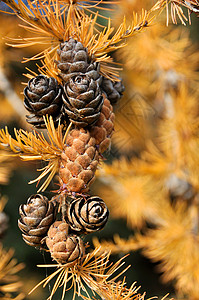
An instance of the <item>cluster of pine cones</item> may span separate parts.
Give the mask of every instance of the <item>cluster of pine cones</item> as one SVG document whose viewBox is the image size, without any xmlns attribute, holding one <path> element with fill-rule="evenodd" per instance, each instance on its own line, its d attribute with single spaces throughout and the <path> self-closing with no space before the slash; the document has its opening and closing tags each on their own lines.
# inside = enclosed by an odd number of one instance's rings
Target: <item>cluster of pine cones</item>
<svg viewBox="0 0 199 300">
<path fill-rule="evenodd" d="M 104 202 L 101 198 L 93 196 L 84 196 L 72 199 L 66 206 L 66 211 L 61 221 L 57 220 L 57 208 L 56 197 L 50 200 L 46 197 L 40 194 L 34 194 L 27 200 L 27 204 L 22 204 L 19 210 L 21 218 L 18 221 L 18 225 L 23 233 L 22 235 L 24 240 L 28 245 L 45 250 L 45 245 L 49 249 L 52 258 L 61 264 L 67 264 L 68 267 L 72 265 L 82 258 L 85 252 L 83 241 L 80 236 L 82 234 L 86 234 L 100 230 L 104 227 L 108 219 L 109 213 L 107 208 Z"/>
<path fill-rule="evenodd" d="M 85 248 L 80 235 L 100 230 L 105 226 L 109 213 L 105 203 L 100 197 L 88 195 L 89 187 L 94 178 L 101 154 L 110 147 L 110 141 L 114 126 L 114 115 L 112 106 L 121 98 L 124 88 L 121 81 L 115 82 L 100 75 L 100 63 L 96 62 L 94 57 L 89 57 L 87 48 L 74 39 L 70 40 L 60 44 L 58 52 L 60 59 L 57 64 L 63 84 L 59 84 L 55 78 L 49 78 L 43 75 L 39 75 L 29 81 L 27 86 L 24 90 L 24 106 L 31 114 L 27 116 L 27 122 L 38 128 L 46 128 L 43 116 L 48 115 L 52 116 L 56 128 L 59 123 L 67 126 L 71 121 L 73 126 L 67 137 L 64 150 L 61 156 L 59 168 L 60 191 L 61 195 L 50 200 L 41 194 L 32 195 L 25 204 L 20 206 L 20 219 L 18 223 L 19 227 L 23 233 L 23 239 L 29 245 L 43 249 L 47 246 L 53 259 L 62 264 L 73 265 L 84 256 Z M 57 204 L 62 207 L 62 220 L 58 221 Z"/>
<path fill-rule="evenodd" d="M 53 118 L 55 126 L 58 125 L 59 120 L 63 123 L 69 124 L 70 121 L 79 128 L 91 126 L 96 123 L 100 116 L 104 103 L 105 96 L 107 97 L 111 104 L 115 104 L 120 98 L 124 89 L 121 81 L 117 82 L 114 82 L 100 75 L 100 63 L 94 61 L 94 58 L 89 58 L 88 51 L 81 43 L 73 39 L 60 44 L 60 49 L 57 50 L 61 60 L 57 62 L 57 68 L 61 71 L 59 75 L 62 79 L 62 85 L 59 85 L 55 78 L 49 78 L 43 75 L 36 76 L 29 81 L 27 86 L 24 90 L 24 103 L 25 107 L 31 114 L 27 116 L 27 122 L 33 125 L 37 128 L 45 128 L 45 125 L 43 117 L 45 115 L 51 115 Z"/>
</svg>

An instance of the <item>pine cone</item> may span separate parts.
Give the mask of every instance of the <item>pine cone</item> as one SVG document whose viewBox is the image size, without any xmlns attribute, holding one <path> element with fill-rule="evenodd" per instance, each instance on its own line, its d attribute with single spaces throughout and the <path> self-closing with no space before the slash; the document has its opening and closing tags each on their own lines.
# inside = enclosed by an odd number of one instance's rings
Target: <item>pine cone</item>
<svg viewBox="0 0 199 300">
<path fill-rule="evenodd" d="M 25 242 L 29 245 L 35 247 L 41 247 L 41 240 L 45 237 L 48 230 L 50 226 L 54 221 L 56 212 L 55 206 L 53 202 L 49 202 L 48 198 L 39 194 L 35 194 L 30 197 L 25 205 L 24 204 L 20 206 L 19 211 L 21 217 L 18 221 L 18 225 L 20 229 L 23 233 L 22 235 Z"/>
<path fill-rule="evenodd" d="M 101 90 L 98 83 L 99 78 L 96 80 L 90 76 L 94 74 L 95 78 L 95 73 L 90 72 L 90 75 L 87 73 L 80 73 L 76 76 L 71 77 L 68 83 L 65 84 L 64 89 L 63 99 L 64 105 L 64 110 L 67 115 L 72 123 L 77 126 L 84 127 L 95 123 L 99 117 L 100 113 L 103 103 L 103 97 L 101 93 Z"/>
<path fill-rule="evenodd" d="M 114 82 L 107 78 L 103 77 L 101 85 L 101 88 L 106 95 L 108 99 L 112 105 L 116 104 L 119 99 L 121 98 L 125 88 L 124 87 L 123 83 L 122 85 L 122 80 Z"/>
<path fill-rule="evenodd" d="M 68 78 L 67 74 L 73 74 L 73 77 L 76 73 L 76 75 L 80 72 L 85 73 L 88 66 L 89 59 L 88 52 L 87 48 L 84 47 L 81 42 L 79 42 L 71 38 L 70 40 L 60 44 L 60 49 L 57 50 L 58 54 L 60 57 L 60 61 L 57 62 L 57 66 L 61 71 L 60 75 L 65 82 L 67 82 L 70 77 L 70 75 Z"/>
<path fill-rule="evenodd" d="M 95 145 L 96 144 L 95 139 L 90 136 L 90 132 L 82 128 L 80 129 L 75 129 L 70 132 L 67 138 L 64 152 L 62 153 L 61 157 L 59 173 L 61 185 L 65 187 L 68 192 L 74 192 L 81 193 L 89 191 L 89 185 L 93 182 L 95 173 L 99 160 L 99 155 Z"/>
<path fill-rule="evenodd" d="M 99 74 L 100 70 L 100 65 L 98 62 L 94 62 L 94 57 L 89 57 L 87 48 L 84 47 L 81 42 L 79 42 L 71 38 L 70 40 L 60 44 L 60 49 L 57 50 L 58 54 L 60 57 L 60 61 L 57 61 L 57 66 L 59 70 L 60 68 L 61 73 L 59 74 L 65 83 L 67 83 L 71 77 L 73 77 L 79 75 L 80 73 L 85 74 L 94 80 L 98 82 L 99 86 L 100 85 L 102 80 L 102 76 Z"/>
<path fill-rule="evenodd" d="M 49 78 L 43 75 L 39 75 L 33 78 L 28 82 L 28 86 L 24 90 L 24 107 L 32 114 L 27 116 L 27 122 L 33 125 L 37 128 L 45 128 L 45 124 L 43 116 L 47 115 L 51 115 L 53 118 L 56 127 L 58 124 L 59 120 L 62 116 L 61 110 L 63 102 L 62 101 L 62 87 L 58 83 L 56 79 L 51 77 Z"/>
<path fill-rule="evenodd" d="M 67 221 L 70 226 L 72 230 L 86 234 L 92 232 L 101 230 L 105 225 L 108 219 L 109 213 L 107 206 L 101 198 L 95 196 L 91 197 L 87 197 L 89 198 L 81 197 L 72 201 L 68 207 L 67 214 Z"/>
<path fill-rule="evenodd" d="M 56 260 L 59 263 L 63 264 L 67 264 L 67 267 L 70 267 L 74 265 L 78 260 L 82 258 L 85 252 L 85 251 L 82 239 L 76 235 L 68 234 L 68 229 L 69 227 L 67 223 L 61 221 L 57 221 L 53 224 L 52 224 L 48 232 L 48 236 L 46 240 L 46 243 L 50 251 L 52 258 Z"/>
<path fill-rule="evenodd" d="M 91 127 L 90 133 L 92 137 L 94 137 L 96 141 L 96 145 L 99 152 L 100 153 L 102 153 L 107 150 L 110 146 L 111 142 L 111 138 L 114 128 L 114 123 L 115 116 L 113 112 L 113 108 L 108 99 L 105 99 L 103 104 L 101 113 L 99 118 L 95 125 Z"/>
</svg>

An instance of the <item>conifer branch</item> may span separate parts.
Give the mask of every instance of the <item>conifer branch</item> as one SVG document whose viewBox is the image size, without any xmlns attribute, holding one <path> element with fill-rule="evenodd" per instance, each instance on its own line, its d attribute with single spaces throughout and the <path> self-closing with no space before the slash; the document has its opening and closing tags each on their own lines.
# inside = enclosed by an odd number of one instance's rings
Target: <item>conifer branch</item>
<svg viewBox="0 0 199 300">
<path fill-rule="evenodd" d="M 155 3 L 156 4 L 152 7 L 151 11 L 154 11 L 159 10 L 160 12 L 166 8 L 167 21 L 167 25 L 168 27 L 169 19 L 169 4 L 170 6 L 170 11 L 172 22 L 175 24 L 177 24 L 177 18 L 179 18 L 179 19 L 183 25 L 186 25 L 186 23 L 188 20 L 191 25 L 190 13 L 193 12 L 197 14 L 199 14 L 199 4 L 197 1 L 189 0 L 181 0 L 183 1 L 177 0 L 160 0 Z M 185 15 L 183 10 L 182 7 L 186 8 L 188 11 L 188 16 Z"/>
<path fill-rule="evenodd" d="M 58 124 L 58 128 L 56 131 L 55 129 L 52 116 L 44 118 L 47 129 L 48 140 L 44 137 L 43 133 L 37 133 L 36 131 L 30 132 L 21 129 L 19 130 L 15 130 L 15 138 L 12 138 L 8 131 L 7 126 L 5 129 L 1 129 L 0 134 L 0 146 L 5 150 L 9 149 L 22 159 L 26 161 L 36 160 L 40 160 L 47 161 L 48 165 L 42 169 L 41 168 L 42 174 L 38 178 L 30 182 L 31 183 L 39 181 L 48 174 L 48 177 L 38 191 L 44 191 L 51 181 L 53 177 L 56 173 L 58 169 L 59 163 L 59 159 L 64 148 L 64 144 L 66 140 L 67 135 L 70 129 L 70 125 L 63 136 L 62 130 L 62 126 Z M 10 157 L 14 154 L 10 153 Z"/>
</svg>

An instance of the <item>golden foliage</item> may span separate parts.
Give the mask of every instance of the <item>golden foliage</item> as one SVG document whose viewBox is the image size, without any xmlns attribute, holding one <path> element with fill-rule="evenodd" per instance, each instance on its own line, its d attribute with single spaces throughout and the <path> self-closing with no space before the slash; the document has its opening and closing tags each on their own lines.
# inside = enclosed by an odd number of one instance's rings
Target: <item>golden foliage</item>
<svg viewBox="0 0 199 300">
<path fill-rule="evenodd" d="M 93 243 L 94 247 L 99 248 L 100 250 L 99 254 L 103 253 L 105 251 L 110 251 L 112 255 L 122 253 L 126 254 L 130 252 L 135 251 L 141 248 L 141 247 L 138 242 L 134 236 L 128 238 L 128 240 L 122 238 L 118 235 L 114 235 L 113 237 L 113 241 L 110 240 L 110 241 L 105 240 L 99 241 L 100 240 L 96 237 L 93 238 Z"/>
<path fill-rule="evenodd" d="M 160 202 L 162 206 L 167 200 L 165 192 L 161 185 L 154 180 L 150 175 L 137 175 L 133 168 L 133 163 L 125 162 L 125 159 L 120 161 L 116 161 L 113 166 L 105 166 L 104 170 L 100 172 L 98 177 L 103 184 L 103 186 L 99 188 L 98 192 L 105 201 L 110 209 L 111 215 L 115 218 L 123 218 L 127 221 L 127 225 L 132 228 L 140 228 L 144 226 L 146 220 L 148 221 L 155 220 L 155 223 L 161 222 L 161 217 L 159 216 Z"/>
<path fill-rule="evenodd" d="M 148 148 L 148 141 L 156 143 L 154 139 L 157 134 L 158 122 L 164 111 L 167 99 L 171 89 L 175 89 L 178 84 L 184 80 L 189 81 L 187 84 L 194 89 L 198 89 L 198 71 L 199 54 L 196 47 L 190 39 L 188 32 L 186 28 L 174 27 L 166 27 L 160 22 L 153 25 L 147 30 L 140 35 L 136 35 L 133 39 L 129 40 L 127 46 L 117 51 L 117 57 L 124 65 L 124 69 L 123 74 L 126 91 L 119 105 L 116 109 L 115 133 L 113 136 L 113 141 L 118 151 L 127 154 L 141 151 Z"/>
<path fill-rule="evenodd" d="M 187 295 L 192 298 L 198 299 L 198 292 L 199 272 L 198 268 L 199 262 L 198 239 L 198 170 L 197 166 L 198 158 L 198 93 L 189 87 L 187 83 L 182 81 L 174 87 L 169 86 L 165 97 L 164 110 L 161 117 L 157 123 L 158 135 L 154 141 L 146 140 L 146 150 L 139 152 L 140 157 L 129 160 L 123 158 L 119 161 L 114 161 L 112 165 L 105 165 L 99 173 L 100 179 L 104 184 L 100 188 L 101 194 L 110 206 L 111 215 L 116 218 L 124 217 L 132 228 L 142 228 L 143 235 L 138 233 L 126 240 L 122 239 L 117 236 L 111 241 L 104 241 L 100 242 L 94 238 L 94 246 L 101 246 L 102 250 L 110 250 L 114 253 L 125 253 L 143 248 L 143 254 L 154 261 L 161 262 L 159 269 L 162 273 L 163 282 L 173 281 L 180 297 Z M 168 179 L 174 175 L 186 182 L 190 182 L 194 191 L 188 201 L 183 196 L 182 192 L 183 188 L 182 184 L 178 187 L 181 191 L 181 195 L 175 200 L 177 204 L 172 206 L 170 203 Z M 154 227 L 150 230 L 144 230 L 143 218 L 147 220 Z M 143 222 L 135 222 L 136 218 Z M 151 211 L 153 215 L 147 215 Z"/>
<path fill-rule="evenodd" d="M 150 25 L 152 21 L 148 12 L 143 10 L 139 17 L 138 14 L 133 14 L 133 19 L 131 24 L 128 27 L 127 25 L 125 16 L 122 22 L 116 30 L 111 24 L 111 20 L 109 18 L 108 25 L 98 34 L 94 34 L 95 25 L 97 16 L 92 20 L 92 16 L 89 17 L 85 16 L 82 20 L 81 25 L 77 29 L 77 39 L 82 42 L 83 45 L 88 48 L 88 52 L 91 56 L 95 54 L 96 61 L 101 62 L 101 68 L 100 70 L 103 75 L 110 78 L 113 78 L 118 76 L 117 70 L 114 66 L 111 56 L 107 54 L 109 53 L 123 47 L 126 45 L 126 39 L 139 32 L 144 28 Z M 110 65 L 113 64 L 113 67 Z"/>
<path fill-rule="evenodd" d="M 16 259 L 13 258 L 14 251 L 12 249 L 8 250 L 9 251 L 4 250 L 2 245 L 0 245 L 0 291 L 3 295 L 2 299 L 7 300 L 13 299 L 18 300 L 24 299 L 24 295 L 23 294 L 19 294 L 16 298 L 13 298 L 12 293 L 15 293 L 19 291 L 19 289 L 22 285 L 22 284 L 19 280 L 18 276 L 16 275 L 20 270 L 24 268 L 24 267 L 23 263 L 17 264 Z"/>
<path fill-rule="evenodd" d="M 152 138 L 154 133 L 154 124 L 151 124 L 151 120 L 154 116 L 155 112 L 153 108 L 150 104 L 145 97 L 135 91 L 133 95 L 129 96 L 126 93 L 123 97 L 120 103 L 117 107 L 115 113 L 115 131 L 113 137 L 113 143 L 116 148 L 118 152 L 125 153 L 129 153 L 132 151 L 138 151 L 142 150 L 145 146 L 146 139 Z"/>
<path fill-rule="evenodd" d="M 135 12 L 131 24 L 127 26 L 125 16 L 118 28 L 112 27 L 110 17 L 108 20 L 108 25 L 103 27 L 101 31 L 96 30 L 98 13 L 87 16 L 81 6 L 81 4 L 79 9 L 79 2 L 74 1 L 70 2 L 66 1 L 64 6 L 62 1 L 38 1 L 37 4 L 29 0 L 27 5 L 24 4 L 22 0 L 19 0 L 18 3 L 13 0 L 9 1 L 5 0 L 4 2 L 14 10 L 16 14 L 26 25 L 22 25 L 24 29 L 31 33 L 31 37 L 12 39 L 13 43 L 9 45 L 16 47 L 21 47 L 45 44 L 47 49 L 35 55 L 30 59 L 40 59 L 46 55 L 46 53 L 53 55 L 58 47 L 60 43 L 71 38 L 78 39 L 84 46 L 88 48 L 88 52 L 90 56 L 95 55 L 97 61 L 102 62 L 101 73 L 106 76 L 112 78 L 118 77 L 118 72 L 116 67 L 112 66 L 113 62 L 112 58 L 107 54 L 122 47 L 126 44 L 125 40 L 149 25 L 152 20 L 149 13 L 143 10 L 139 16 Z M 87 5 L 83 5 L 83 8 L 89 9 Z"/>
<path fill-rule="evenodd" d="M 135 281 L 128 289 L 126 285 L 126 279 L 124 276 L 122 280 L 116 281 L 129 267 L 126 268 L 117 272 L 124 264 L 124 257 L 120 259 L 114 264 L 110 263 L 109 259 L 110 257 L 110 252 L 102 252 L 101 249 L 96 247 L 93 251 L 87 254 L 84 258 L 71 268 L 63 265 L 40 265 L 37 267 L 56 267 L 57 270 L 34 287 L 30 292 L 31 293 L 41 285 L 44 287 L 56 276 L 56 279 L 50 295 L 47 300 L 52 300 L 58 288 L 63 286 L 62 296 L 61 300 L 63 300 L 66 292 L 73 287 L 73 300 L 74 300 L 76 295 L 86 300 L 96 299 L 96 295 L 99 295 L 102 299 L 109 300 L 145 300 L 145 293 L 142 294 L 138 293 L 140 287 L 136 287 Z M 88 288 L 91 288 L 92 295 L 89 295 Z M 166 295 L 163 299 L 169 295 Z"/>
<path fill-rule="evenodd" d="M 2 120 L 6 120 L 7 122 L 11 122 L 9 121 L 13 120 L 13 116 L 14 116 L 16 112 L 15 112 L 13 107 L 12 106 L 8 101 L 4 95 L 1 95 L 0 106 L 1 104 L 0 119 Z"/>
<path fill-rule="evenodd" d="M 134 158 L 134 167 L 135 171 L 137 174 L 150 175 L 155 178 L 160 180 L 161 179 L 165 178 L 175 171 L 175 166 L 171 163 L 173 158 L 171 153 L 166 149 L 162 149 L 159 145 L 156 145 L 150 141 L 146 141 L 146 150 L 141 153 L 141 158 L 139 159 Z"/>
<path fill-rule="evenodd" d="M 24 49 L 14 49 L 6 44 L 6 40 L 8 37 L 8 40 L 13 38 L 13 39 L 17 36 L 23 36 L 24 38 L 28 37 L 29 33 L 22 27 L 21 28 L 22 23 L 16 16 L 0 13 L 0 20 L 1 24 L 6 24 L 6 26 L 1 26 L 0 29 L 0 67 L 4 69 L 8 70 L 10 66 L 10 62 L 20 62 L 20 60 L 24 57 L 22 56 L 32 55 L 36 51 L 43 51 L 43 48 L 41 44 L 38 44 L 35 46 Z"/>
<path fill-rule="evenodd" d="M 33 71 L 28 68 L 25 69 L 30 73 L 26 73 L 25 75 L 28 79 L 29 80 L 39 75 L 39 74 L 43 74 L 44 76 L 51 77 L 55 78 L 58 82 L 60 85 L 62 82 L 62 81 L 59 75 L 59 73 L 56 62 L 58 60 L 58 56 L 57 52 L 53 53 L 53 55 L 51 55 L 48 51 L 44 50 L 44 54 L 45 58 L 40 60 L 40 64 L 41 65 L 37 64 L 38 72 Z"/>
<path fill-rule="evenodd" d="M 48 174 L 48 177 L 42 185 L 38 191 L 44 191 L 47 187 L 56 173 L 58 169 L 59 163 L 59 159 L 64 148 L 64 144 L 69 130 L 70 130 L 70 125 L 63 136 L 62 131 L 62 127 L 59 123 L 57 130 L 55 129 L 52 116 L 44 118 L 46 124 L 48 140 L 45 137 L 43 133 L 37 133 L 36 131 L 28 132 L 22 129 L 18 130 L 15 130 L 15 139 L 11 137 L 6 126 L 5 130 L 1 128 L 0 135 L 0 146 L 4 148 L 4 149 L 9 148 L 13 152 L 17 154 L 20 158 L 26 161 L 35 160 L 43 160 L 48 162 L 48 165 L 41 169 L 42 173 L 38 178 L 30 182 L 31 183 L 39 181 Z"/>
<path fill-rule="evenodd" d="M 128 267 L 121 271 L 118 276 L 114 274 L 118 269 L 122 267 L 124 263 L 123 258 L 120 259 L 113 265 L 109 263 L 110 252 L 105 252 L 98 256 L 97 255 L 100 249 L 96 247 L 96 249 L 84 256 L 85 257 L 72 267 L 68 267 L 64 265 L 50 265 L 38 266 L 41 267 L 56 267 L 57 270 L 38 284 L 30 293 L 31 293 L 39 286 L 43 284 L 44 288 L 56 275 L 57 278 L 53 287 L 51 294 L 47 300 L 51 300 L 59 287 L 63 286 L 62 296 L 61 300 L 63 300 L 65 295 L 66 291 L 72 288 L 74 289 L 73 300 L 74 300 L 76 293 L 78 296 L 82 296 L 82 292 L 86 294 L 89 300 L 91 299 L 87 287 L 91 288 L 94 296 L 96 293 L 105 297 L 110 293 L 114 285 L 117 286 L 115 289 L 119 294 L 125 283 L 123 282 L 118 288 L 117 284 L 115 285 L 115 280 L 128 269 Z M 134 289 L 133 285 L 129 290 L 129 294 Z M 69 287 L 70 281 L 72 281 Z M 120 299 L 118 298 L 112 298 L 115 299 Z"/>
<path fill-rule="evenodd" d="M 101 172 L 102 181 L 106 183 L 105 189 L 102 189 L 102 194 L 110 206 L 113 217 L 123 217 L 127 220 L 135 220 L 139 216 L 145 217 L 154 204 L 151 218 L 146 218 L 154 227 L 153 229 L 144 231 L 143 235 L 137 234 L 128 240 L 122 239 L 116 236 L 113 241 L 102 241 L 94 240 L 94 245 L 111 250 L 115 253 L 133 251 L 137 249 L 143 248 L 143 254 L 156 262 L 161 262 L 159 268 L 162 273 L 162 277 L 165 282 L 174 281 L 176 289 L 180 296 L 188 295 L 192 298 L 198 298 L 198 291 L 199 273 L 198 267 L 199 263 L 198 240 L 198 194 L 192 196 L 192 200 L 185 204 L 186 199 L 182 195 L 178 197 L 177 205 L 170 205 L 169 193 L 168 178 L 174 174 L 186 182 L 191 182 L 196 193 L 198 193 L 198 170 L 197 166 L 198 156 L 198 93 L 189 88 L 185 81 L 173 88 L 169 88 L 167 96 L 165 99 L 165 109 L 161 119 L 157 122 L 158 128 L 158 136 L 153 144 L 151 141 L 146 142 L 147 149 L 140 153 L 140 158 L 134 158 L 129 161 L 123 159 L 120 161 L 116 161 L 111 165 L 106 165 Z M 133 228 L 137 226 L 136 222 L 134 221 L 130 224 Z M 143 223 L 140 223 L 138 227 L 143 229 Z M 182 193 L 183 188 L 182 184 L 180 188 Z M 141 211 L 136 210 L 137 205 Z M 129 193 L 127 198 L 126 190 Z M 149 184 L 145 181 L 146 177 Z M 157 190 L 159 185 L 160 191 Z"/>
<path fill-rule="evenodd" d="M 198 231 L 198 207 L 187 208 L 185 204 L 181 203 L 177 203 L 179 204 L 172 208 L 169 213 L 165 213 L 164 217 L 165 221 L 164 225 L 158 228 L 149 230 L 145 235 L 138 238 L 140 243 L 142 244 L 144 254 L 155 262 L 161 262 L 159 266 L 160 271 L 163 272 L 162 277 L 165 282 L 175 280 L 175 285 L 178 291 L 183 294 L 186 293 L 192 298 L 197 298 L 198 296 L 199 269 L 198 268 L 199 264 Z"/>
<path fill-rule="evenodd" d="M 67 39 L 68 29 L 64 27 L 64 23 L 67 19 L 63 18 L 66 8 L 61 5 L 59 1 L 39 1 L 36 3 L 29 0 L 27 5 L 22 2 L 23 1 L 16 2 L 14 0 L 10 1 L 4 1 L 8 6 L 12 8 L 22 21 L 28 25 L 22 25 L 25 29 L 35 34 L 42 34 L 43 36 L 41 39 L 36 37 L 25 39 L 23 44 L 20 46 L 25 46 L 26 43 L 31 45 L 32 44 L 38 44 L 42 41 L 44 44 L 48 44 L 53 41 L 62 41 Z M 69 5 L 71 10 L 75 9 L 73 5 Z M 72 11 L 74 15 L 75 21 L 78 21 L 75 17 L 74 11 Z M 72 21 L 72 18 L 69 19 Z M 68 27 L 70 27 L 70 23 Z"/>
<path fill-rule="evenodd" d="M 5 196 L 1 196 L 0 194 L 0 212 L 2 212 L 3 211 L 5 206 L 7 202 L 7 198 Z"/>
<path fill-rule="evenodd" d="M 198 150 L 198 110 L 197 105 L 198 93 L 190 90 L 186 84 L 182 82 L 179 86 L 177 90 L 170 90 L 170 94 L 165 101 L 165 113 L 161 120 L 158 121 L 158 137 L 154 144 L 150 141 L 146 141 L 146 150 L 141 153 L 141 159 L 135 159 L 133 164 L 134 170 L 137 174 L 150 175 L 157 179 L 165 179 L 170 175 L 174 173 L 186 180 L 188 176 L 192 182 L 197 182 L 195 168 L 198 157 L 197 148 Z"/>
<path fill-rule="evenodd" d="M 138 293 L 137 293 L 140 287 L 136 287 L 136 282 L 135 282 L 131 285 L 129 289 L 126 286 L 125 277 L 123 280 L 115 283 L 116 282 L 107 283 L 105 282 L 100 288 L 99 293 L 102 299 L 109 300 L 144 300 L 145 296 L 145 293 L 142 294 Z M 83 298 L 88 300 L 90 298 L 83 297 Z M 96 300 L 96 298 L 94 297 L 92 298 Z"/>
<path fill-rule="evenodd" d="M 171 91 L 171 96 L 167 101 L 168 109 L 167 109 L 165 117 L 159 126 L 160 134 L 160 138 L 162 143 L 162 147 L 172 154 L 173 159 L 173 163 L 176 169 L 193 168 L 198 160 L 198 131 L 199 120 L 198 111 L 198 93 L 194 93 L 194 91 L 190 91 L 186 84 L 180 84 L 177 92 Z"/>
<path fill-rule="evenodd" d="M 128 46 L 121 50 L 119 55 L 123 57 L 125 61 L 127 69 L 131 70 L 132 68 L 136 68 L 136 70 L 147 72 L 149 77 L 158 70 L 167 72 L 169 70 L 174 70 L 178 73 L 182 74 L 191 79 L 195 79 L 198 78 L 196 73 L 198 66 L 198 59 L 199 55 L 197 50 L 192 41 L 190 40 L 189 33 L 185 28 L 175 28 L 171 27 L 165 28 L 165 26 L 159 22 L 150 27 L 150 30 L 145 31 L 142 35 L 138 35 L 132 40 L 130 40 Z M 128 57 L 128 60 L 125 59 Z"/>
<path fill-rule="evenodd" d="M 9 157 L 5 151 L 0 151 L 0 184 L 6 184 L 8 183 L 9 177 L 12 171 L 13 167 L 13 159 Z"/>
<path fill-rule="evenodd" d="M 3 67 L 5 64 L 5 60 L 6 58 L 6 63 L 7 65 L 9 61 L 14 59 L 14 55 L 13 54 L 5 44 L 5 42 L 2 37 L 3 37 L 9 34 L 10 35 L 12 35 L 14 30 L 16 30 L 16 19 L 14 18 L 9 18 L 11 17 L 7 16 L 0 15 L 0 19 L 2 23 L 6 22 L 7 26 L 1 26 L 0 29 L 0 37 L 1 35 L 0 42 L 0 67 Z M 16 54 L 15 58 L 16 60 L 17 52 Z M 12 19 L 12 23 L 10 20 Z"/>
<path fill-rule="evenodd" d="M 42 66 L 38 67 L 38 69 L 39 73 L 44 75 L 48 77 L 52 77 L 56 78 L 56 80 L 60 83 L 61 83 L 61 79 L 59 75 L 59 73 L 56 62 L 58 59 L 58 55 L 56 51 L 52 58 L 48 52 L 46 52 L 44 53 L 45 57 L 43 61 L 40 62 L 42 62 Z"/>
<path fill-rule="evenodd" d="M 139 0 L 141 1 L 124 0 L 120 0 L 117 7 L 114 11 L 114 22 L 120 22 L 124 15 L 126 16 L 127 21 L 130 20 L 133 13 L 140 13 L 142 10 L 144 8 L 149 11 L 150 11 L 153 1 Z"/>
<path fill-rule="evenodd" d="M 199 13 L 199 4 L 197 0 L 196 1 L 192 0 L 183 1 L 179 0 L 158 0 L 152 8 L 152 11 L 158 10 L 162 10 L 161 11 L 166 8 L 167 20 L 167 26 L 169 22 L 169 4 L 170 6 L 170 11 L 172 22 L 175 24 L 177 24 L 177 20 L 179 17 L 179 19 L 183 25 L 186 25 L 186 23 L 189 19 L 189 23 L 191 23 L 190 18 L 190 12 L 192 12 Z M 182 7 L 186 8 L 188 11 L 188 16 L 185 15 Z"/>
<path fill-rule="evenodd" d="M 118 6 L 119 8 L 116 14 L 117 17 L 121 17 L 121 15 L 126 15 L 126 17 L 130 17 L 134 11 L 138 12 L 141 11 L 144 6 L 150 13 L 155 14 L 156 18 L 165 10 L 166 10 L 166 21 L 168 27 L 170 17 L 174 24 L 177 24 L 178 18 L 183 25 L 185 25 L 188 21 L 190 25 L 191 23 L 191 16 L 190 16 L 193 12 L 197 14 L 199 13 L 199 5 L 198 0 L 164 0 L 148 1 L 142 0 L 138 1 L 124 0 L 120 0 Z"/>
<path fill-rule="evenodd" d="M 198 112 L 197 105 L 198 93 L 191 92 L 185 83 L 184 83 L 179 86 L 177 91 L 171 91 L 166 103 L 167 111 L 162 119 L 158 123 L 159 138 L 156 140 L 156 144 L 154 144 L 150 141 L 146 142 L 146 151 L 141 152 L 141 159 L 134 159 L 134 170 L 140 174 L 150 174 L 154 176 L 168 176 L 168 174 L 174 172 L 181 173 L 186 168 L 193 170 L 198 158 L 198 151 L 197 153 L 198 145 Z"/>
</svg>

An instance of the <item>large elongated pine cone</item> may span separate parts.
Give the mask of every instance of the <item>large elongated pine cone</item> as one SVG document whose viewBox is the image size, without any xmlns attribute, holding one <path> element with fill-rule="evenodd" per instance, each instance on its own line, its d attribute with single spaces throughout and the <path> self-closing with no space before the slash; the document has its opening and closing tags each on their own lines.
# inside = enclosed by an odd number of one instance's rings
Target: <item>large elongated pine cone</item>
<svg viewBox="0 0 199 300">
<path fill-rule="evenodd" d="M 112 105 L 116 104 L 120 98 L 121 98 L 125 88 L 122 82 L 122 80 L 114 82 L 107 78 L 103 77 L 101 84 L 101 88 L 106 95 L 108 99 Z"/>
<path fill-rule="evenodd" d="M 113 112 L 113 108 L 108 99 L 105 99 L 102 108 L 98 121 L 91 127 L 90 132 L 91 136 L 95 138 L 98 151 L 102 154 L 105 151 L 110 148 L 111 142 L 111 137 L 113 133 L 114 127 L 114 122 L 115 116 Z"/>
<path fill-rule="evenodd" d="M 46 239 L 46 244 L 50 251 L 52 258 L 56 260 L 58 263 L 67 265 L 67 267 L 70 267 L 77 263 L 78 260 L 82 258 L 85 253 L 85 249 L 81 238 L 77 236 L 72 234 L 68 234 L 69 225 L 66 223 L 62 221 L 56 221 L 56 222 L 52 224 L 48 232 L 48 235 Z"/>
<path fill-rule="evenodd" d="M 98 81 L 93 78 L 86 73 L 79 73 L 78 75 L 71 77 L 64 87 L 63 101 L 64 103 L 64 110 L 73 124 L 80 127 L 84 127 L 93 124 L 98 120 L 103 103 L 103 98 L 100 87 Z"/>
<path fill-rule="evenodd" d="M 19 209 L 19 212 L 21 217 L 18 221 L 18 225 L 20 229 L 23 233 L 22 235 L 25 242 L 29 245 L 35 247 L 41 247 L 41 241 L 46 235 L 49 228 L 55 219 L 56 210 L 54 202 L 49 202 L 48 198 L 39 194 L 34 194 L 27 200 L 27 204 L 22 204 Z"/>
<path fill-rule="evenodd" d="M 108 219 L 109 213 L 108 209 L 106 205 L 102 199 L 96 196 L 91 196 L 93 197 L 80 197 L 76 199 L 73 200 L 68 206 L 66 218 L 67 218 L 67 221 L 71 228 L 73 230 L 80 233 L 84 233 L 84 234 L 93 232 L 101 230 L 105 225 Z"/>
<path fill-rule="evenodd" d="M 53 119 L 56 127 L 58 122 L 62 116 L 62 112 L 61 111 L 63 102 L 62 99 L 62 95 L 63 89 L 58 83 L 56 79 L 51 77 L 49 78 L 43 75 L 39 75 L 29 80 L 28 85 L 24 90 L 24 107 L 32 114 L 27 116 L 27 122 L 33 125 L 37 128 L 45 128 L 45 124 L 43 116 L 47 115 L 51 115 Z"/>
<path fill-rule="evenodd" d="M 73 129 L 69 134 L 67 138 L 65 148 L 61 156 L 59 172 L 61 186 L 65 189 L 70 193 L 74 192 L 81 193 L 88 192 L 90 184 L 93 182 L 95 174 L 99 160 L 99 156 L 98 152 L 96 148 L 96 143 L 95 138 L 91 137 L 90 132 L 82 128 L 80 129 Z"/>
</svg>

